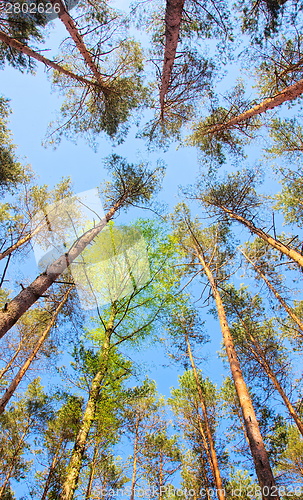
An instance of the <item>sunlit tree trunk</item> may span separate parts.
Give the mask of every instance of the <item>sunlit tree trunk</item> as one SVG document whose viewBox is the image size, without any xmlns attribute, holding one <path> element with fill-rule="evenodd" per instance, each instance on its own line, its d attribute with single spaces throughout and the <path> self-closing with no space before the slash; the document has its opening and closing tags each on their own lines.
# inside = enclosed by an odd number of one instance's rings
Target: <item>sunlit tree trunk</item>
<svg viewBox="0 0 303 500">
<path fill-rule="evenodd" d="M 28 286 L 23 289 L 10 303 L 6 304 L 5 308 L 0 314 L 0 339 L 16 322 L 45 292 L 68 267 L 81 253 L 103 229 L 107 223 L 119 209 L 123 204 L 125 198 L 122 197 L 110 210 L 101 221 L 101 222 L 78 238 L 67 253 L 58 258 L 55 262 L 48 266 L 47 271 L 41 274 Z"/>
<path fill-rule="evenodd" d="M 137 474 L 138 447 L 139 433 L 139 423 L 140 417 L 138 413 L 135 424 L 135 428 L 134 445 L 133 448 L 133 461 L 132 472 L 131 487 L 131 491 L 130 500 L 134 500 L 135 498 L 135 489 Z"/>
<path fill-rule="evenodd" d="M 101 360 L 99 369 L 93 379 L 91 384 L 89 396 L 80 427 L 75 442 L 70 461 L 68 466 L 65 480 L 63 485 L 62 492 L 60 496 L 60 500 L 72 500 L 78 483 L 80 472 L 90 430 L 95 417 L 99 395 L 105 375 L 107 371 L 110 349 L 110 339 L 112 334 L 115 315 L 115 306 L 112 305 L 111 317 L 106 327 L 105 336 L 102 347 L 101 354 Z"/>
<path fill-rule="evenodd" d="M 235 126 L 244 121 L 263 113 L 280 105 L 288 101 L 295 99 L 300 96 L 303 92 L 303 80 L 299 80 L 299 81 L 292 85 L 286 88 L 274 96 L 266 99 L 259 104 L 223 123 L 212 126 L 202 132 L 204 136 L 205 135 L 213 135 L 224 130 L 231 128 Z"/>
<path fill-rule="evenodd" d="M 288 257 L 298 264 L 303 268 L 303 255 L 297 251 L 290 248 L 278 240 L 266 233 L 261 229 L 255 226 L 253 223 L 242 216 L 223 206 L 219 207 L 231 218 L 236 220 L 246 226 L 250 231 L 258 236 L 263 240 L 274 248 Z"/>
<path fill-rule="evenodd" d="M 303 337 L 303 323 L 298 317 L 293 310 L 284 300 L 279 293 L 275 288 L 270 281 L 262 271 L 248 256 L 245 252 L 241 250 L 241 251 L 244 256 L 253 267 L 259 275 L 264 281 L 268 287 L 272 292 L 281 305 L 291 318 L 294 321 L 301 331 L 300 335 L 302 335 Z"/>
<path fill-rule="evenodd" d="M 0 40 L 6 44 L 16 49 L 30 57 L 39 61 L 59 72 L 83 84 L 87 85 L 92 86 L 96 85 L 96 83 L 92 82 L 81 76 L 77 75 L 61 66 L 55 62 L 48 59 L 17 40 L 9 36 L 5 32 L 0 31 Z"/>
<path fill-rule="evenodd" d="M 54 454 L 48 473 L 44 486 L 43 493 L 41 497 L 41 500 L 45 500 L 47 499 L 47 495 L 50 487 L 51 482 L 58 460 L 60 453 L 63 440 L 62 436 L 57 445 L 55 454 Z"/>
<path fill-rule="evenodd" d="M 274 478 L 256 416 L 248 389 L 244 380 L 232 337 L 228 324 L 223 303 L 214 277 L 201 252 L 196 247 L 196 254 L 207 278 L 210 284 L 213 296 L 215 300 L 221 329 L 231 371 L 243 416 L 244 422 L 255 467 L 256 472 L 262 492 L 262 496 L 263 500 L 279 500 Z"/>
<path fill-rule="evenodd" d="M 87 487 L 86 491 L 85 500 L 90 500 L 91 498 L 92 489 L 94 477 L 95 475 L 96 464 L 98 455 L 98 448 L 99 447 L 95 446 L 92 460 L 89 466 L 90 468 L 89 478 Z"/>
<path fill-rule="evenodd" d="M 207 444 L 208 454 L 210 458 L 210 463 L 216 487 L 217 492 L 216 492 L 219 500 L 225 500 L 225 495 L 219 466 L 216 452 L 213 438 L 209 422 L 208 414 L 200 382 L 195 363 L 192 352 L 191 347 L 187 333 L 185 333 L 185 337 L 187 348 L 189 358 L 195 379 L 198 392 L 199 396 L 199 401 L 201 408 L 203 414 L 206 432 L 207 440 Z"/>
<path fill-rule="evenodd" d="M 264 354 L 262 347 L 259 343 L 257 339 L 253 335 L 246 326 L 245 321 L 243 321 L 241 317 L 240 312 L 235 308 L 239 317 L 239 318 L 248 338 L 249 338 L 252 344 L 249 348 L 257 361 L 263 369 L 280 395 L 291 417 L 294 421 L 303 438 L 303 423 L 300 418 L 285 392 L 283 388 L 279 382 L 275 374 L 267 360 Z"/>
<path fill-rule="evenodd" d="M 105 87 L 105 83 L 90 53 L 87 48 L 79 31 L 73 19 L 69 14 L 61 0 L 51 0 L 53 6 L 58 6 L 59 8 L 58 16 L 63 23 L 68 32 L 75 43 L 79 51 L 83 57 L 87 65 L 91 69 L 92 73 L 101 87 Z"/>
</svg>

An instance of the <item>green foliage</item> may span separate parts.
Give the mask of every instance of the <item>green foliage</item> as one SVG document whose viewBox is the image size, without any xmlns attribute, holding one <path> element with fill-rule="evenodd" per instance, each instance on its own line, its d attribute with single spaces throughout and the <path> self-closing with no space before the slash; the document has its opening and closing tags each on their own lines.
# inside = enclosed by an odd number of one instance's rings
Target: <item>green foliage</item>
<svg viewBox="0 0 303 500">
<path fill-rule="evenodd" d="M 30 42 L 39 42 L 43 41 L 43 35 L 42 28 L 47 24 L 47 18 L 43 13 L 39 13 L 38 10 L 42 10 L 44 5 L 47 6 L 47 0 L 33 0 L 32 4 L 32 8 L 28 10 L 28 3 L 24 0 L 18 0 L 18 2 L 12 2 L 14 6 L 11 13 L 6 13 L 4 8 L 2 11 L 1 18 L 1 30 L 11 37 L 26 45 Z M 4 67 L 6 63 L 23 72 L 25 70 L 33 72 L 35 66 L 32 60 L 24 54 L 16 49 L 9 46 L 0 41 L 0 68 Z M 43 6 L 38 9 L 39 4 Z M 33 14 L 28 11 L 32 10 Z"/>
<path fill-rule="evenodd" d="M 8 118 L 11 111 L 9 105 L 9 100 L 2 97 L 0 97 L 0 191 L 3 195 L 3 191 L 12 191 L 21 183 L 28 179 L 28 173 L 24 167 L 18 162 L 15 153 L 15 147 L 11 141 L 11 133 L 8 128 Z M 2 205 L 2 217 L 5 217 L 5 209 L 7 205 Z"/>
<path fill-rule="evenodd" d="M 205 187 L 204 179 L 198 183 L 198 199 L 215 214 L 221 214 L 220 208 L 224 207 L 246 218 L 254 218 L 256 214 L 256 210 L 262 203 L 261 197 L 257 193 L 255 188 L 260 181 L 260 175 L 258 171 L 244 169 L 238 172 L 229 174 L 221 181 L 220 180 L 208 181 Z"/>
<path fill-rule="evenodd" d="M 253 139 L 255 132 L 260 126 L 258 119 L 254 118 L 237 123 L 231 126 L 226 126 L 229 121 L 252 107 L 255 104 L 246 98 L 243 81 L 240 80 L 234 88 L 226 94 L 225 100 L 228 104 L 228 108 L 212 103 L 209 116 L 194 124 L 193 128 L 194 132 L 187 138 L 187 144 L 196 146 L 203 152 L 204 156 L 203 162 L 209 166 L 209 172 L 211 173 L 217 168 L 226 162 L 227 155 L 242 159 L 245 157 L 243 147 Z"/>
<path fill-rule="evenodd" d="M 130 205 L 147 204 L 160 188 L 164 173 L 163 163 L 159 162 L 157 167 L 153 170 L 149 170 L 148 166 L 142 163 L 138 165 L 130 164 L 120 156 L 114 154 L 106 160 L 106 166 L 112 178 L 112 182 L 107 182 L 103 190 L 106 206 L 110 207 L 119 201 L 123 199 L 123 206 L 127 207 Z"/>
<path fill-rule="evenodd" d="M 102 65 L 97 69 L 101 76 L 101 81 L 92 86 L 83 88 L 83 84 L 71 82 L 69 78 L 58 72 L 54 72 L 54 85 L 66 98 L 61 107 L 61 116 L 55 130 L 51 131 L 54 124 L 50 125 L 48 136 L 51 144 L 58 145 L 63 135 L 74 141 L 81 134 L 93 145 L 103 131 L 111 138 L 120 143 L 125 139 L 129 126 L 128 122 L 135 110 L 143 108 L 146 104 L 147 96 L 147 90 L 144 86 L 141 74 L 143 69 L 143 57 L 139 43 L 129 39 L 118 43 L 115 51 L 112 46 L 108 56 L 102 57 Z M 79 73 L 77 60 L 73 61 L 73 56 L 64 54 L 64 58 L 68 63 L 68 69 L 73 72 Z"/>
</svg>

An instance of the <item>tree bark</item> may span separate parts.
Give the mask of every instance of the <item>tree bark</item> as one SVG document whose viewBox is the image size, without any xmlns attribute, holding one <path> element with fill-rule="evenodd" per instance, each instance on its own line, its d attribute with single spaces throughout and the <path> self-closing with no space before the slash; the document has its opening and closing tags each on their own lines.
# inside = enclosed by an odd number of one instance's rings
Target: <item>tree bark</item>
<svg viewBox="0 0 303 500">
<path fill-rule="evenodd" d="M 199 401 L 201 409 L 203 414 L 206 431 L 208 448 L 209 449 L 210 463 L 216 487 L 218 500 L 225 500 L 225 493 L 220 472 L 216 451 L 212 434 L 209 422 L 207 409 L 204 398 L 203 393 L 198 375 L 187 332 L 186 331 L 185 336 L 187 350 L 191 365 L 194 375 L 199 396 Z"/>
<path fill-rule="evenodd" d="M 11 302 L 7 304 L 6 310 L 0 313 L 0 339 L 12 327 L 23 314 L 26 311 L 32 306 L 68 267 L 103 229 L 108 221 L 113 217 L 117 210 L 122 206 L 126 196 L 125 195 L 111 208 L 101 222 L 78 238 L 67 253 L 58 258 L 55 262 L 50 265 L 45 272 L 41 274 L 28 286 L 21 291 Z"/>
<path fill-rule="evenodd" d="M 210 127 L 202 132 L 203 136 L 209 135 L 213 135 L 224 130 L 231 128 L 237 125 L 242 122 L 276 107 L 290 100 L 292 100 L 300 96 L 303 92 L 303 79 L 302 79 L 292 85 L 287 87 L 280 92 L 274 96 L 266 99 L 259 104 L 240 114 L 232 118 L 225 123 L 218 124 Z"/>
<path fill-rule="evenodd" d="M 95 472 L 97 458 L 98 456 L 98 449 L 96 445 L 94 448 L 93 458 L 91 463 L 90 464 L 90 471 L 88 483 L 86 492 L 85 496 L 85 500 L 90 500 L 91 498 L 92 489 Z"/>
<path fill-rule="evenodd" d="M 261 229 L 255 226 L 253 223 L 242 216 L 235 213 L 231 210 L 221 205 L 220 208 L 231 218 L 236 220 L 246 226 L 251 232 L 255 234 L 262 239 L 271 246 L 291 259 L 295 262 L 301 267 L 303 267 L 303 255 L 297 251 L 290 248 L 278 240 L 266 233 Z"/>
<path fill-rule="evenodd" d="M 136 483 L 137 467 L 137 457 L 138 449 L 139 429 L 139 421 L 140 417 L 138 413 L 135 425 L 135 435 L 133 451 L 133 465 L 132 472 L 131 487 L 131 491 L 130 500 L 134 500 L 135 498 L 135 487 Z"/>
<path fill-rule="evenodd" d="M 258 480 L 261 488 L 263 500 L 279 500 L 274 477 L 271 468 L 252 402 L 248 389 L 245 382 L 237 355 L 232 337 L 228 324 L 223 303 L 214 277 L 204 258 L 196 247 L 196 254 L 207 278 L 208 278 L 216 305 L 224 343 L 227 354 L 232 376 L 235 386 L 242 412 L 246 430 Z"/>
<path fill-rule="evenodd" d="M 296 324 L 298 326 L 302 333 L 299 335 L 303 335 L 303 322 L 300 320 L 291 307 L 288 306 L 288 305 L 281 296 L 259 267 L 247 256 L 244 251 L 241 250 L 241 252 L 247 260 L 253 267 L 255 270 L 264 281 L 268 287 L 271 291 L 291 318 Z"/>
<path fill-rule="evenodd" d="M 52 68 L 57 71 L 85 85 L 96 86 L 100 87 L 100 85 L 72 72 L 66 69 L 60 65 L 55 62 L 48 59 L 17 40 L 9 36 L 5 32 L 0 31 L 0 40 L 10 46 L 31 57 L 43 63 L 47 66 Z"/>
<path fill-rule="evenodd" d="M 0 499 L 4 493 L 6 486 L 7 486 L 16 466 L 15 460 L 13 458 L 12 463 L 7 472 L 3 483 L 0 488 Z M 29 427 L 26 428 L 26 429 L 19 440 L 17 447 L 15 450 L 13 457 L 16 458 L 21 448 L 24 443 L 24 439 L 27 433 L 28 433 Z"/>
<path fill-rule="evenodd" d="M 160 92 L 161 119 L 165 118 L 164 117 L 165 97 L 168 91 L 171 78 L 172 70 L 175 58 L 179 35 L 180 27 L 182 19 L 182 13 L 184 4 L 184 0 L 166 0 L 165 23 L 165 41 L 164 58 L 162 72 Z"/>
<path fill-rule="evenodd" d="M 277 391 L 280 395 L 291 417 L 294 421 L 303 438 L 303 423 L 299 417 L 296 411 L 278 380 L 275 374 L 267 360 L 264 354 L 263 350 L 258 341 L 247 328 L 242 318 L 236 307 L 234 307 L 237 314 L 248 337 L 252 343 L 254 347 L 250 346 L 251 351 L 257 361 L 265 372 Z"/>
<path fill-rule="evenodd" d="M 25 374 L 28 369 L 36 356 L 39 350 L 45 341 L 50 331 L 56 322 L 59 313 L 66 302 L 68 298 L 69 294 L 73 287 L 73 286 L 67 290 L 56 309 L 51 320 L 48 325 L 44 330 L 34 348 L 27 359 L 22 366 L 6 390 L 4 395 L 0 400 L 0 415 L 4 412 L 5 408 Z"/>
<path fill-rule="evenodd" d="M 55 468 L 57 464 L 58 458 L 61 448 L 63 440 L 61 437 L 57 446 L 56 451 L 53 457 L 52 462 L 50 466 L 46 481 L 45 483 L 41 500 L 46 500 L 50 485 L 51 481 Z"/>
<path fill-rule="evenodd" d="M 63 0 L 51 0 L 52 5 L 60 8 L 58 15 L 71 37 L 75 43 L 79 51 L 83 57 L 87 65 L 91 70 L 96 80 L 104 90 L 106 87 L 105 83 L 97 67 L 92 58 L 90 53 L 87 49 L 84 42 L 82 37 L 78 30 L 76 25 L 74 21 L 66 9 L 62 1 Z"/>
<path fill-rule="evenodd" d="M 68 467 L 66 477 L 63 485 L 62 492 L 60 496 L 60 500 L 72 500 L 77 486 L 88 437 L 96 412 L 98 400 L 103 380 L 107 370 L 110 348 L 110 340 L 113 330 L 113 326 L 115 314 L 115 308 L 112 309 L 111 317 L 106 328 L 104 341 L 102 347 L 101 356 L 102 360 L 98 371 L 94 377 L 91 384 L 89 396 L 82 420 L 82 422 L 76 438 L 70 461 Z"/>
</svg>

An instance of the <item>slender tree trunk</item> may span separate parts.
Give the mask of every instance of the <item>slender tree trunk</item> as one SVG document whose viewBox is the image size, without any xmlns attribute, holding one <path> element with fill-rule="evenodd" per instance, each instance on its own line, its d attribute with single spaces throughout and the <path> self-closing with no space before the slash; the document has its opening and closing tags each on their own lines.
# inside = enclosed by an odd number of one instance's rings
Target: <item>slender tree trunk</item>
<svg viewBox="0 0 303 500">
<path fill-rule="evenodd" d="M 163 500 L 163 493 L 162 489 L 164 485 L 163 470 L 163 454 L 160 450 L 159 463 L 159 500 Z"/>
<path fill-rule="evenodd" d="M 263 500 L 279 500 L 274 477 L 270 465 L 252 402 L 248 389 L 244 380 L 242 372 L 226 317 L 224 306 L 213 275 L 210 269 L 206 263 L 201 253 L 196 247 L 196 253 L 198 257 L 205 274 L 209 281 L 214 299 L 215 299 L 220 325 L 233 379 L 241 408 L 251 451 L 255 466 L 256 473 L 258 478 L 262 493 Z"/>
<path fill-rule="evenodd" d="M 41 347 L 45 341 L 50 331 L 55 324 L 59 313 L 66 302 L 71 291 L 73 286 L 67 290 L 53 314 L 53 316 L 47 327 L 45 328 L 40 337 L 34 348 L 27 359 L 22 366 L 6 390 L 4 395 L 0 400 L 0 414 L 3 413 L 7 404 L 13 395 L 16 389 L 26 373 Z"/>
<path fill-rule="evenodd" d="M 279 293 L 268 279 L 261 269 L 246 255 L 244 251 L 241 250 L 241 252 L 248 261 L 252 265 L 255 270 L 264 281 L 268 287 L 272 292 L 277 299 L 288 314 L 296 324 L 298 326 L 302 333 L 299 334 L 303 336 L 303 323 L 298 317 L 293 310 L 284 300 Z"/>
<path fill-rule="evenodd" d="M 6 372 L 11 368 L 14 362 L 21 350 L 23 343 L 21 339 L 16 350 L 14 353 L 14 354 L 10 360 L 6 365 L 0 372 L 0 381 L 4 376 Z"/>
<path fill-rule="evenodd" d="M 63 23 L 68 32 L 75 43 L 79 51 L 83 57 L 88 67 L 89 67 L 97 81 L 103 89 L 107 91 L 105 83 L 90 53 L 87 49 L 84 42 L 82 37 L 74 21 L 66 9 L 62 1 L 63 0 L 51 0 L 52 5 L 60 8 L 58 15 L 60 19 Z"/>
<path fill-rule="evenodd" d="M 295 262 L 301 267 L 303 267 L 303 255 L 297 251 L 288 247 L 288 246 L 266 233 L 261 229 L 255 226 L 253 223 L 242 216 L 235 213 L 231 210 L 223 206 L 219 207 L 231 218 L 236 220 L 246 226 L 248 229 L 274 248 L 288 257 Z"/>
<path fill-rule="evenodd" d="M 85 85 L 96 86 L 100 87 L 100 85 L 87 79 L 68 70 L 63 67 L 55 62 L 48 59 L 17 40 L 9 36 L 5 32 L 0 31 L 0 40 L 10 46 L 16 49 L 30 57 L 31 57 L 43 63 L 47 66 L 52 68 L 57 71 Z"/>
<path fill-rule="evenodd" d="M 133 463 L 132 472 L 131 487 L 131 491 L 130 500 L 134 500 L 135 498 L 135 490 L 137 471 L 137 459 L 138 449 L 139 429 L 139 422 L 140 418 L 138 413 L 135 425 L 135 435 L 133 451 Z"/>
<path fill-rule="evenodd" d="M 258 341 L 252 334 L 241 317 L 240 313 L 235 306 L 234 308 L 248 337 L 252 343 L 254 347 L 250 347 L 252 353 L 257 361 L 265 372 L 280 395 L 291 417 L 294 421 L 303 438 L 303 423 L 299 417 L 295 409 L 286 394 L 283 388 L 279 382 L 275 374 L 267 360 L 264 354 L 263 350 Z"/>
<path fill-rule="evenodd" d="M 91 497 L 91 495 L 93 483 L 95 473 L 97 457 L 98 457 L 98 449 L 96 445 L 94 448 L 93 458 L 91 463 L 90 464 L 90 471 L 88 483 L 85 498 L 85 500 L 89 500 Z"/>
<path fill-rule="evenodd" d="M 209 423 L 207 408 L 205 402 L 202 389 L 196 367 L 190 344 L 189 339 L 187 332 L 186 331 L 185 336 L 187 350 L 191 365 L 194 375 L 199 396 L 199 401 L 203 415 L 206 430 L 208 449 L 209 447 L 210 463 L 216 487 L 218 499 L 221 500 L 225 500 L 225 495 L 216 452 L 213 437 Z"/>
<path fill-rule="evenodd" d="M 60 500 L 72 500 L 77 486 L 88 437 L 96 412 L 100 392 L 106 371 L 107 371 L 110 347 L 110 340 L 113 329 L 113 325 L 115 314 L 115 309 L 113 305 L 111 317 L 106 328 L 105 337 L 102 348 L 101 356 L 102 360 L 100 367 L 93 379 L 90 389 L 89 397 L 87 403 L 82 420 L 82 422 L 76 438 L 70 461 L 68 467 L 66 477 L 63 485 L 62 492 L 60 496 Z"/>
<path fill-rule="evenodd" d="M 203 130 L 203 135 L 213 135 L 224 130 L 231 128 L 237 125 L 242 122 L 276 107 L 290 100 L 296 99 L 298 97 L 303 93 L 303 79 L 302 79 L 292 85 L 287 87 L 280 92 L 274 96 L 266 99 L 259 104 L 240 114 L 224 123 L 219 124 L 212 126 L 207 129 Z"/>
<path fill-rule="evenodd" d="M 172 70 L 175 58 L 179 35 L 180 27 L 182 19 L 182 13 L 184 4 L 184 0 L 166 0 L 165 25 L 165 41 L 164 58 L 161 81 L 160 94 L 161 118 L 164 118 L 165 97 L 168 91 L 171 78 Z"/>
<path fill-rule="evenodd" d="M 58 461 L 58 458 L 60 453 L 63 440 L 63 438 L 61 437 L 56 448 L 56 451 L 53 457 L 49 470 L 46 481 L 45 483 L 41 500 L 46 500 L 53 474 Z"/>
<path fill-rule="evenodd" d="M 24 443 L 24 439 L 27 433 L 28 433 L 29 427 L 27 427 L 20 439 L 14 453 L 11 465 L 8 470 L 6 474 L 5 479 L 3 483 L 0 488 L 0 499 L 4 493 L 6 486 L 7 486 L 16 466 L 16 460 L 15 460 L 21 448 Z"/>
<path fill-rule="evenodd" d="M 123 204 L 125 197 L 122 197 L 120 201 L 115 204 L 101 221 L 101 222 L 78 238 L 67 253 L 58 258 L 55 262 L 50 265 L 45 272 L 39 275 L 29 286 L 25 288 L 9 303 L 5 306 L 5 310 L 0 313 L 0 339 L 17 321 L 44 293 L 68 267 L 81 253 L 103 229 L 116 212 Z"/>
</svg>

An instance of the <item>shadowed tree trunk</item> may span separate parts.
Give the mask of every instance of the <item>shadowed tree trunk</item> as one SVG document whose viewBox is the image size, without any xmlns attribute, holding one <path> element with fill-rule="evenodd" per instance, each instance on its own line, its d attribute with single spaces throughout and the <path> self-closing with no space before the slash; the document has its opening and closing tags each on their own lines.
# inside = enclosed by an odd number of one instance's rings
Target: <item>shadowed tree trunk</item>
<svg viewBox="0 0 303 500">
<path fill-rule="evenodd" d="M 0 40 L 8 45 L 33 58 L 43 63 L 47 66 L 52 68 L 57 71 L 77 81 L 86 85 L 92 86 L 96 86 L 100 87 L 100 85 L 70 71 L 55 62 L 48 59 L 17 40 L 0 31 Z"/>
<path fill-rule="evenodd" d="M 34 348 L 27 359 L 14 378 L 5 392 L 4 396 L 0 400 L 0 414 L 4 412 L 5 408 L 28 369 L 45 341 L 50 331 L 55 324 L 59 313 L 66 302 L 71 291 L 73 286 L 67 290 L 53 314 L 52 318 L 48 325 L 44 330 Z"/>
<path fill-rule="evenodd" d="M 243 416 L 244 422 L 255 467 L 256 472 L 262 492 L 262 496 L 263 500 L 279 500 L 274 478 L 269 461 L 252 402 L 247 386 L 244 380 L 240 364 L 238 359 L 233 340 L 228 324 L 223 303 L 214 277 L 202 254 L 196 246 L 195 248 L 196 254 L 207 278 L 210 284 L 213 296 L 215 300 L 221 329 L 231 371 Z"/>
<path fill-rule="evenodd" d="M 171 78 L 172 70 L 174 63 L 178 41 L 184 3 L 184 0 L 167 0 L 166 4 L 165 19 L 165 41 L 164 58 L 161 81 L 160 94 L 161 118 L 164 118 L 165 97 L 168 91 Z"/>
</svg>

